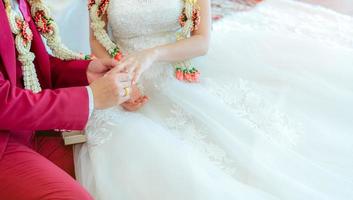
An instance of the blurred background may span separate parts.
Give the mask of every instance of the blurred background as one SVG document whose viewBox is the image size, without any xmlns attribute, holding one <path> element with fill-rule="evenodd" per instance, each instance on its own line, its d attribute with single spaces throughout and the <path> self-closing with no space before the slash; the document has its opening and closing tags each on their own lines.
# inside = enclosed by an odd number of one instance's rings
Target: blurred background
<svg viewBox="0 0 353 200">
<path fill-rule="evenodd" d="M 298 1 L 324 7 L 334 10 L 343 14 L 345 14 L 353 16 L 353 0 L 295 0 Z M 231 9 L 236 10 L 247 8 L 248 8 L 256 4 L 267 0 L 212 0 L 213 7 L 216 12 L 218 13 L 223 11 L 226 12 Z"/>
<path fill-rule="evenodd" d="M 330 9 L 346 14 L 353 16 L 353 1 L 351 0 L 298 0 L 300 1 L 316 5 L 323 6 Z"/>
</svg>

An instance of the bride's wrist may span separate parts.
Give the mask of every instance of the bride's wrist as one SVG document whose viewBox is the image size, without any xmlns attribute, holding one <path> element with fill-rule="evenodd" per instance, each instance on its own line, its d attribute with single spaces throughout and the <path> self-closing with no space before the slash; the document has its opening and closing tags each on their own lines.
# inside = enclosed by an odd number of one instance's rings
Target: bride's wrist
<svg viewBox="0 0 353 200">
<path fill-rule="evenodd" d="M 159 60 L 160 58 L 160 51 L 158 47 L 153 47 L 155 48 L 152 48 L 148 51 L 150 51 L 150 54 L 152 58 L 154 61 L 155 62 L 161 61 Z"/>
</svg>

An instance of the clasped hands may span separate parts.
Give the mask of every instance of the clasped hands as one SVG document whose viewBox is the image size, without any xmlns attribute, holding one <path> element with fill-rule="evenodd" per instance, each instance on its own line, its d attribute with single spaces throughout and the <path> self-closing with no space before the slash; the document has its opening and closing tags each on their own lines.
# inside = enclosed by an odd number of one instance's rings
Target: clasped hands
<svg viewBox="0 0 353 200">
<path fill-rule="evenodd" d="M 142 107 L 148 100 L 148 97 L 141 94 L 136 84 L 142 73 L 150 67 L 156 58 L 151 51 L 141 51 L 143 52 L 136 53 L 130 56 L 127 56 L 118 62 L 112 59 L 94 59 L 89 65 L 87 71 L 87 78 L 93 93 L 94 99 L 95 109 L 103 109 L 115 106 L 116 105 L 120 105 L 125 109 L 129 111 L 135 111 Z"/>
</svg>

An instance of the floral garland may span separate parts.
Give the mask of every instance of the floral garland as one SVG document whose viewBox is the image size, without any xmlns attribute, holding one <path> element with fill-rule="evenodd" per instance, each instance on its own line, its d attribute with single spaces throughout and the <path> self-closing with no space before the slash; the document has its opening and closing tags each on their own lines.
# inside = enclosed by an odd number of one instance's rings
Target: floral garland
<svg viewBox="0 0 353 200">
<path fill-rule="evenodd" d="M 105 28 L 106 24 L 103 18 L 107 11 L 108 6 L 110 0 L 89 0 L 88 6 L 91 23 L 90 25 L 93 31 L 94 35 L 100 44 L 105 48 L 109 55 L 117 60 L 121 59 L 123 55 L 118 45 L 113 42 L 110 38 Z M 179 18 L 179 22 L 181 26 L 181 31 L 176 34 L 177 40 L 181 40 L 190 37 L 192 31 L 197 30 L 200 23 L 200 10 L 197 4 L 197 0 L 184 0 L 184 8 L 182 13 Z M 197 82 L 199 78 L 200 74 L 198 70 L 192 65 L 190 61 L 185 61 L 174 64 L 176 70 L 175 73 L 177 79 L 182 81 L 193 82 Z"/>
<path fill-rule="evenodd" d="M 180 17 L 179 18 L 179 22 L 182 28 L 180 32 L 177 33 L 177 40 L 181 40 L 190 37 L 192 31 L 196 31 L 201 21 L 200 12 L 200 10 L 197 4 L 197 0 L 185 0 L 185 6 Z M 192 82 L 196 82 L 198 81 L 200 76 L 200 72 L 193 66 L 190 60 L 186 60 L 188 61 L 185 61 L 174 64 L 176 71 L 176 77 L 178 80 Z"/>
<path fill-rule="evenodd" d="M 25 21 L 22 15 L 17 14 L 13 12 L 11 7 L 10 0 L 4 0 L 5 7 L 11 30 L 15 36 L 15 42 L 16 48 L 18 52 L 18 60 L 21 62 L 25 89 L 31 90 L 35 93 L 41 92 L 41 88 L 37 76 L 33 62 L 35 58 L 35 56 L 30 50 L 33 38 L 33 34 L 30 28 L 29 29 L 29 24 Z"/>
<path fill-rule="evenodd" d="M 123 55 L 119 48 L 110 38 L 105 28 L 106 25 L 103 19 L 103 16 L 107 13 L 107 9 L 109 4 L 109 0 L 89 0 L 88 6 L 89 8 L 89 13 L 91 21 L 90 25 L 93 31 L 93 33 L 95 37 L 98 41 L 106 50 L 113 59 L 119 60 L 121 59 Z"/>
<path fill-rule="evenodd" d="M 29 26 L 28 22 L 24 19 L 22 15 L 12 11 L 11 2 L 10 0 L 3 0 L 12 33 L 15 35 L 15 41 L 16 47 L 18 54 L 18 59 L 21 63 L 25 89 L 31 90 L 32 92 L 37 93 L 42 90 L 36 73 L 35 67 L 33 63 L 35 56 L 30 50 L 33 39 L 33 34 Z M 50 15 L 49 9 L 40 1 L 36 0 L 29 0 L 31 7 L 31 13 L 36 25 L 37 29 L 41 35 L 45 38 L 48 46 L 52 51 L 55 57 L 65 60 L 82 59 L 86 60 L 91 59 L 91 57 L 76 53 L 70 50 L 64 45 L 63 45 L 59 36 L 59 32 L 58 27 L 55 22 Z"/>
</svg>

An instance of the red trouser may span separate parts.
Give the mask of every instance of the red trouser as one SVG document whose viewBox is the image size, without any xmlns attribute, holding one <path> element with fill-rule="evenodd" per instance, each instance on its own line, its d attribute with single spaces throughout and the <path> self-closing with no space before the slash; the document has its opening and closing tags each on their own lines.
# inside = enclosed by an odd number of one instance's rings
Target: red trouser
<svg viewBox="0 0 353 200">
<path fill-rule="evenodd" d="M 49 199 L 62 200 L 91 200 L 92 198 L 72 177 L 74 174 L 72 147 L 67 147 L 63 145 L 62 137 L 36 137 L 35 142 L 34 149 L 31 148 L 11 138 L 0 162 L 0 200 L 45 200 Z"/>
</svg>

